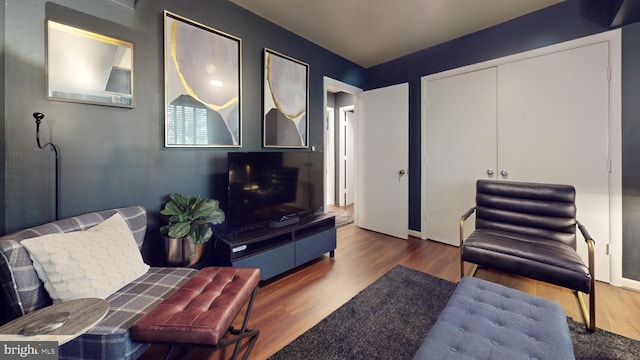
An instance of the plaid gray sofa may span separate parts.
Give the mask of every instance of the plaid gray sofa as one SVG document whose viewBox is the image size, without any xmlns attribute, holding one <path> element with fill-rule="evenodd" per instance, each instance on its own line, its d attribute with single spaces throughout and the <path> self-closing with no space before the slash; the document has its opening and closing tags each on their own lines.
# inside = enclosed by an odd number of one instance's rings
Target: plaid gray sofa
<svg viewBox="0 0 640 360">
<path fill-rule="evenodd" d="M 177 289 L 198 270 L 187 268 L 163 268 L 151 267 L 148 272 L 108 297 L 109 311 L 102 321 L 82 335 L 60 347 L 59 359 L 136 359 L 147 349 L 149 345 L 132 341 L 128 330 L 136 320 Z M 147 223 L 146 210 L 140 206 L 133 206 L 90 213 L 45 224 L 0 237 L 0 306 L 3 310 L 0 325 L 35 310 L 51 305 L 52 301 L 39 278 L 27 251 L 21 244 L 21 240 L 53 233 L 63 233 L 88 229 L 100 223 L 117 212 L 123 216 L 132 232 L 139 249 L 144 241 Z"/>
</svg>

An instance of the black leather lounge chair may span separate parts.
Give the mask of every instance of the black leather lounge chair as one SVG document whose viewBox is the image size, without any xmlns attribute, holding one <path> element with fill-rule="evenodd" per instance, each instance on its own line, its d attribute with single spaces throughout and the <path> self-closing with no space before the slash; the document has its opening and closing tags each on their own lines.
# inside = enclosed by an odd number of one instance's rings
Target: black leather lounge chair
<svg viewBox="0 0 640 360">
<path fill-rule="evenodd" d="M 584 226 L 576 220 L 575 187 L 568 185 L 563 185 L 484 180 L 478 180 L 476 184 L 476 205 L 461 216 L 460 225 L 461 277 L 464 276 L 464 261 L 475 264 L 470 275 L 474 275 L 478 265 L 546 282 L 574 290 L 578 298 L 587 328 L 591 333 L 595 330 L 594 242 Z M 576 226 L 580 231 L 588 246 L 588 268 L 576 252 Z M 475 212 L 476 229 L 464 240 L 464 222 Z M 589 307 L 587 311 L 582 294 L 589 294 Z"/>
</svg>

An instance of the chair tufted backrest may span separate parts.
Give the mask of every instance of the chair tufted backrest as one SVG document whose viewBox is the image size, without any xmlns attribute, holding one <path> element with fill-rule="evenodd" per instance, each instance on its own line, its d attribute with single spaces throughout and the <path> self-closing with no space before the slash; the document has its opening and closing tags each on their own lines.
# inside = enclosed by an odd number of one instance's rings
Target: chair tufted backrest
<svg viewBox="0 0 640 360">
<path fill-rule="evenodd" d="M 63 233 L 86 230 L 100 223 L 117 212 L 121 214 L 130 228 L 139 248 L 143 245 L 147 223 L 146 209 L 141 206 L 133 206 L 124 208 L 112 209 L 89 213 L 55 221 L 26 229 L 0 237 L 0 287 L 2 291 L 0 295 L 0 306 L 3 310 L 0 324 L 52 304 L 51 300 L 36 272 L 29 254 L 26 249 L 20 242 L 25 239 L 55 233 Z"/>
<path fill-rule="evenodd" d="M 533 183 L 487 180 L 478 180 L 476 186 L 476 229 L 482 229 L 503 231 L 530 236 L 556 240 L 576 248 L 576 220 L 575 187 L 568 185 Z"/>
</svg>

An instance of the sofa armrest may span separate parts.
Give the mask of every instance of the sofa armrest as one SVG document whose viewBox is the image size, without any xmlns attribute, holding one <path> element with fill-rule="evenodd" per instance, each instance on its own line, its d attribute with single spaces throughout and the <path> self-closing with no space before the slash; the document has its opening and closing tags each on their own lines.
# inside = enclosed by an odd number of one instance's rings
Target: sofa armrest
<svg viewBox="0 0 640 360">
<path fill-rule="evenodd" d="M 26 249 L 20 242 L 25 239 L 55 233 L 65 233 L 75 231 L 86 230 L 100 223 L 117 212 L 123 216 L 133 234 L 139 249 L 143 244 L 147 223 L 147 217 L 145 208 L 141 206 L 131 206 L 122 208 L 105 210 L 83 214 L 43 224 L 0 237 L 0 287 L 2 291 L 0 295 L 0 306 L 3 310 L 2 322 L 7 322 L 18 317 L 51 304 L 52 301 L 45 289 L 36 272 L 29 254 Z"/>
</svg>

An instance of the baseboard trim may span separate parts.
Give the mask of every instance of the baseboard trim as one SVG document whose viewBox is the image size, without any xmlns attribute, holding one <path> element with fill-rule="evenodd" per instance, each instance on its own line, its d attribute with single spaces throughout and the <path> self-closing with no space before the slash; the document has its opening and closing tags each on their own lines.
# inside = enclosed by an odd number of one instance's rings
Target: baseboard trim
<svg viewBox="0 0 640 360">
<path fill-rule="evenodd" d="M 640 281 L 624 278 L 623 278 L 621 283 L 622 287 L 630 289 L 637 291 L 640 291 Z"/>
</svg>

